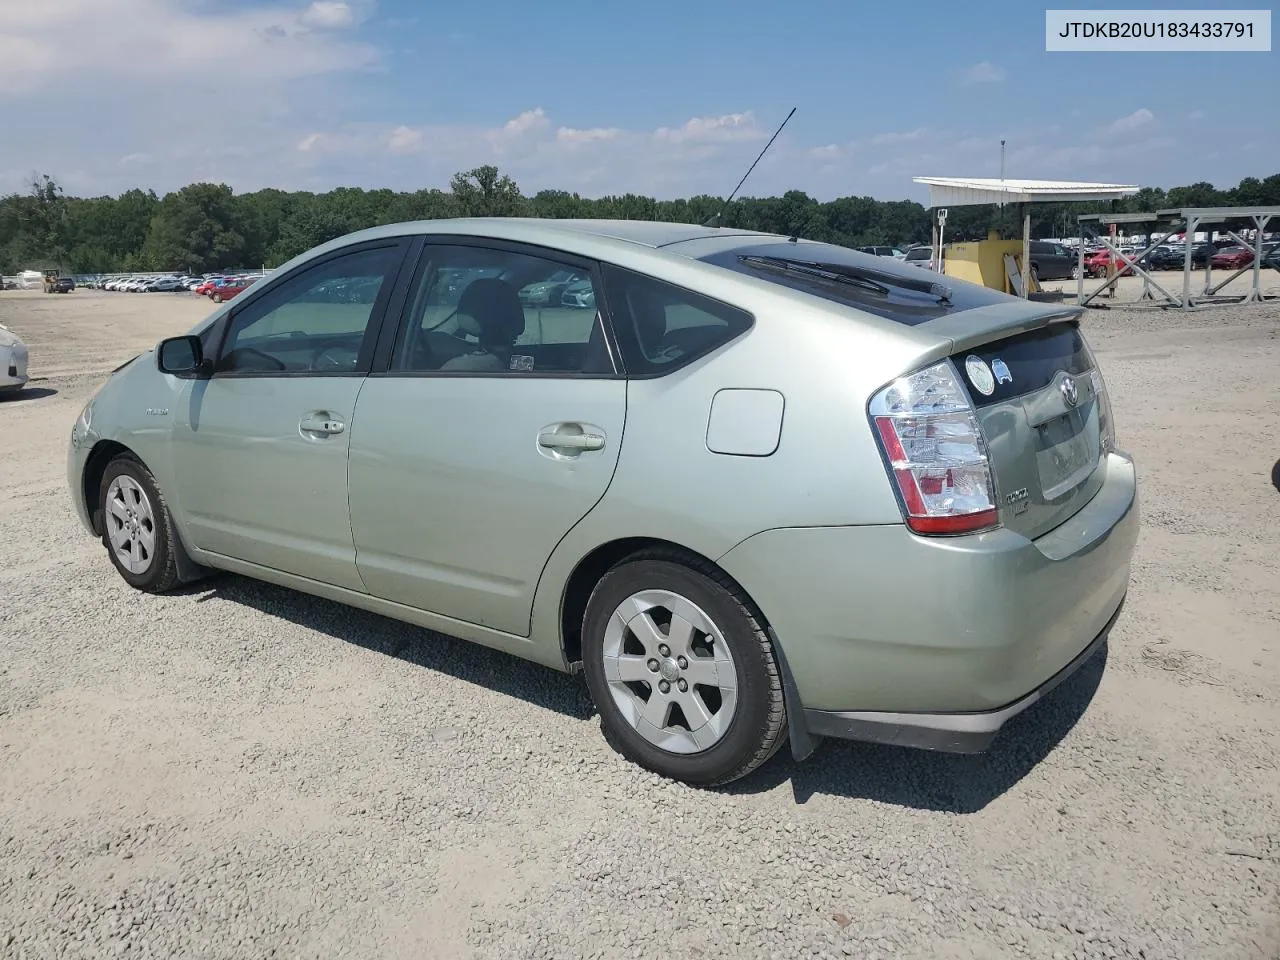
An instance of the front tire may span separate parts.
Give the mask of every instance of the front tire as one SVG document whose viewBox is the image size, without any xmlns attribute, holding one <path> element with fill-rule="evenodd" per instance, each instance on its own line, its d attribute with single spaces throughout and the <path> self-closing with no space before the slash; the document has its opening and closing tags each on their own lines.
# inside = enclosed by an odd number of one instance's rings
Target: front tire
<svg viewBox="0 0 1280 960">
<path fill-rule="evenodd" d="M 211 298 L 214 303 L 221 303 L 222 299 L 221 295 L 217 293 L 211 294 Z"/>
<path fill-rule="evenodd" d="M 786 723 L 780 671 L 763 623 L 746 596 L 731 580 L 711 565 L 663 552 L 640 554 L 614 567 L 599 581 L 587 604 L 582 631 L 583 664 L 587 683 L 610 743 L 628 759 L 663 776 L 700 786 L 716 786 L 740 779 L 767 761 L 785 741 Z"/>
<path fill-rule="evenodd" d="M 166 503 L 150 471 L 133 456 L 122 454 L 108 464 L 101 480 L 99 509 L 103 543 L 113 564 L 123 579 L 133 588 L 150 593 L 162 593 L 180 584 L 172 520 Z"/>
</svg>

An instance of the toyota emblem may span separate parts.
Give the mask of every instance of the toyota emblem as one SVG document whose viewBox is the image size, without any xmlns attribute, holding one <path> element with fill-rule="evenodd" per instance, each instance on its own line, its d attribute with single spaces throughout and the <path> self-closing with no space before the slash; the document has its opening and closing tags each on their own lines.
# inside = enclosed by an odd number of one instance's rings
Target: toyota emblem
<svg viewBox="0 0 1280 960">
<path fill-rule="evenodd" d="M 1078 402 L 1078 390 L 1074 379 L 1068 376 L 1063 379 L 1061 383 L 1061 391 L 1066 404 L 1070 407 L 1075 407 Z"/>
</svg>

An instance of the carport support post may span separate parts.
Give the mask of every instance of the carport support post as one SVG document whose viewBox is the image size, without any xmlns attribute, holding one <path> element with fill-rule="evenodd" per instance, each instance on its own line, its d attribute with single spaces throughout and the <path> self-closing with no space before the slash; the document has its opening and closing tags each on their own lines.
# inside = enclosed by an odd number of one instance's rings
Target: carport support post
<svg viewBox="0 0 1280 960">
<path fill-rule="evenodd" d="M 1192 305 L 1191 288 L 1192 262 L 1192 252 L 1194 244 L 1194 240 L 1199 224 L 1199 218 L 1185 217 L 1184 252 L 1184 270 L 1182 306 L 1184 310 L 1190 310 Z"/>
<path fill-rule="evenodd" d="M 1253 302 L 1263 300 L 1261 288 L 1261 279 L 1262 253 L 1264 245 L 1264 233 L 1273 215 L 1256 215 L 1251 218 L 1256 228 L 1254 251 L 1252 289 L 1243 302 Z"/>
<path fill-rule="evenodd" d="M 1084 296 L 1085 250 L 1085 230 L 1083 221 L 1079 221 L 1080 227 L 1080 241 L 1078 246 L 1077 257 L 1078 264 L 1077 269 L 1077 303 L 1083 306 Z"/>
<path fill-rule="evenodd" d="M 1031 219 L 1029 205 L 1022 204 L 1023 235 L 1021 273 L 1022 297 L 1029 300 L 1030 258 L 1030 231 Z"/>
</svg>

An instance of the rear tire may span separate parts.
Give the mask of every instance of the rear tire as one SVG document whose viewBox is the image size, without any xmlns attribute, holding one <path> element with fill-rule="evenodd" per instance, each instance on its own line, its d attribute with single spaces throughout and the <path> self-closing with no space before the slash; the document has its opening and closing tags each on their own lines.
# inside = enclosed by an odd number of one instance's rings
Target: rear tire
<svg viewBox="0 0 1280 960">
<path fill-rule="evenodd" d="M 171 516 L 163 496 L 150 471 L 132 455 L 121 454 L 108 463 L 101 480 L 99 505 L 102 541 L 114 566 L 125 581 L 134 588 L 149 593 L 162 593 L 182 583 L 177 566 L 177 549 Z"/>
<path fill-rule="evenodd" d="M 786 739 L 786 720 L 780 671 L 763 623 L 747 597 L 729 578 L 710 564 L 664 550 L 638 554 L 614 567 L 598 582 L 587 604 L 581 635 L 585 678 L 610 744 L 629 760 L 664 776 L 698 786 L 716 786 L 742 778 L 770 759 Z"/>
<path fill-rule="evenodd" d="M 217 293 L 211 294 L 211 298 L 214 303 L 221 303 L 222 299 L 221 295 Z"/>
</svg>

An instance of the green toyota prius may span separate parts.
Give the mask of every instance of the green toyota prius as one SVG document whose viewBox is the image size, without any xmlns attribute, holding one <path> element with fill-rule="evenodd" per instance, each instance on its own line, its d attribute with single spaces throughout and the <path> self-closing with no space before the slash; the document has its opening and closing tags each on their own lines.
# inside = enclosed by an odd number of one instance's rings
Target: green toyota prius
<svg viewBox="0 0 1280 960">
<path fill-rule="evenodd" d="M 1134 461 L 1116 448 L 1107 386 L 1079 327 L 1079 308 L 1027 300 L 840 246 L 729 228 L 631 221 L 459 219 L 389 225 L 347 235 L 294 258 L 199 324 L 118 368 L 81 413 L 71 432 L 67 479 L 79 515 L 127 584 L 157 593 L 223 570 L 254 577 L 487 645 L 584 678 L 613 743 L 633 762 L 690 784 L 722 784 L 749 774 L 785 744 L 801 759 L 825 736 L 960 752 L 983 751 L 1004 724 L 1085 663 L 1103 644 L 1125 598 L 1138 523 Z"/>
</svg>

